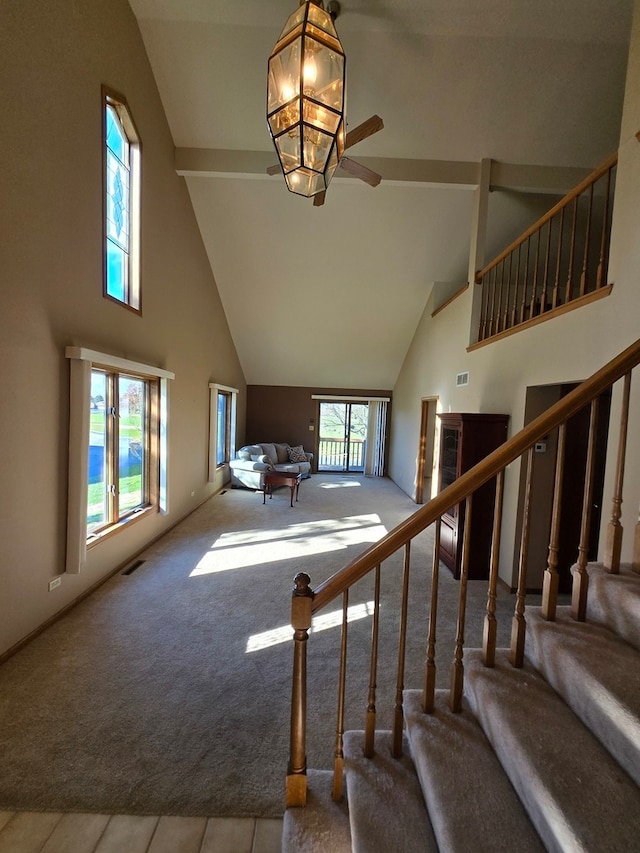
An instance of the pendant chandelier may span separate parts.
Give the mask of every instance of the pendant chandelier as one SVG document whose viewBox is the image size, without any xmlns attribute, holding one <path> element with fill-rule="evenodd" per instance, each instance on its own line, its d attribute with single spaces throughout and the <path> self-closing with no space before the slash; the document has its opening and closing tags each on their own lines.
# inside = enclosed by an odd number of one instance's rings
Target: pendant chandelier
<svg viewBox="0 0 640 853">
<path fill-rule="evenodd" d="M 289 17 L 271 54 L 268 65 L 267 118 L 268 126 L 288 189 L 308 198 L 326 190 L 344 152 L 346 116 L 345 55 L 334 25 L 341 6 L 332 0 L 325 11 L 322 0 L 301 0 L 299 8 Z"/>
</svg>

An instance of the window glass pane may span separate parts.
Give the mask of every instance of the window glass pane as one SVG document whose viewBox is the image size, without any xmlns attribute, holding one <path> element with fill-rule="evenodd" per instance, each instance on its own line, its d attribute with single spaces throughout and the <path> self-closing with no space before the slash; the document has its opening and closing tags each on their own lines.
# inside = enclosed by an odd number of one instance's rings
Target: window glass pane
<svg viewBox="0 0 640 853">
<path fill-rule="evenodd" d="M 118 462 L 119 474 L 118 480 L 119 488 L 119 518 L 132 509 L 145 503 L 145 484 L 144 480 L 145 468 L 144 460 L 145 446 L 144 438 L 146 398 L 144 380 L 124 376 L 120 376 L 118 385 L 119 391 L 118 409 L 119 413 L 119 458 Z"/>
<path fill-rule="evenodd" d="M 129 146 L 128 141 L 116 112 L 113 106 L 107 104 L 106 109 L 106 137 L 107 146 L 120 161 L 123 165 L 128 165 L 129 155 Z"/>
<path fill-rule="evenodd" d="M 125 301 L 127 286 L 128 268 L 127 257 L 121 248 L 107 239 L 106 243 L 107 253 L 107 293 L 114 298 Z"/>
<path fill-rule="evenodd" d="M 130 196 L 130 173 L 109 150 L 107 156 L 107 236 L 119 245 L 127 252 L 129 248 L 129 218 Z"/>
<path fill-rule="evenodd" d="M 107 378 L 105 372 L 93 370 L 91 376 L 90 419 L 90 438 L 89 445 L 88 480 L 87 534 L 106 523 L 108 519 L 107 492 L 107 445 L 106 438 L 107 434 L 106 411 L 107 387 Z"/>
<path fill-rule="evenodd" d="M 224 393 L 218 392 L 217 403 L 217 448 L 216 459 L 217 465 L 223 465 L 227 460 L 227 449 L 226 445 L 228 412 L 228 396 Z"/>
</svg>

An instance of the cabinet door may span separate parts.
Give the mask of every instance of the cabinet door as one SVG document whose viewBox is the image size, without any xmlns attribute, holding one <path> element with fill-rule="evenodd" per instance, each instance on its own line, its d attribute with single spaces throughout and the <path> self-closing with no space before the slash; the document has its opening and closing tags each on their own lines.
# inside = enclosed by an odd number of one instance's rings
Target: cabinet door
<svg viewBox="0 0 640 853">
<path fill-rule="evenodd" d="M 439 491 L 442 491 L 456 480 L 460 474 L 460 429 L 456 426 L 448 426 L 443 424 L 441 431 L 441 458 Z M 457 507 L 452 507 L 447 510 L 447 514 L 452 518 L 457 518 Z"/>
</svg>

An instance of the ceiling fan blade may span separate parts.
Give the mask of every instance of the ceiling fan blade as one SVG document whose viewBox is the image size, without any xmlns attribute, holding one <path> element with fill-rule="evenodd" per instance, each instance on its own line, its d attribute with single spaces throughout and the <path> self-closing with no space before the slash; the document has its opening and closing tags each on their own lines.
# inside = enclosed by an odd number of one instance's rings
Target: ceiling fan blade
<svg viewBox="0 0 640 853">
<path fill-rule="evenodd" d="M 359 163 L 349 158 L 343 157 L 340 162 L 339 166 L 353 176 L 358 178 L 375 188 L 381 181 L 381 176 L 375 172 Z"/>
<path fill-rule="evenodd" d="M 380 130 L 384 127 L 383 121 L 378 115 L 374 115 L 347 133 L 345 143 L 345 149 L 349 148 L 372 135 Z"/>
<path fill-rule="evenodd" d="M 266 169 L 267 174 L 272 175 L 278 174 L 282 172 L 281 167 L 279 164 L 273 164 Z"/>
<path fill-rule="evenodd" d="M 324 204 L 326 195 L 326 190 L 324 190 L 314 195 L 313 200 L 313 206 L 321 206 Z"/>
</svg>

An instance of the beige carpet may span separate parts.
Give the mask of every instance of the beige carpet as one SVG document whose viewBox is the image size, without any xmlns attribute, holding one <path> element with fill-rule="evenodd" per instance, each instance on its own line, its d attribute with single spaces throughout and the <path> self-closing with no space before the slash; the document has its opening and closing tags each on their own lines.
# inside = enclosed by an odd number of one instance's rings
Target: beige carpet
<svg viewBox="0 0 640 853">
<path fill-rule="evenodd" d="M 232 816 L 280 816 L 288 751 L 291 656 L 289 609 L 292 578 L 299 570 L 308 572 L 316 586 L 417 508 L 392 482 L 354 476 L 317 475 L 301 484 L 299 503 L 290 508 L 288 490 L 279 490 L 264 506 L 261 494 L 231 489 L 214 497 L 142 555 L 145 562 L 130 575 L 119 574 L 0 667 L 0 809 L 17 809 Z M 309 766 L 329 769 L 334 747 L 338 631 L 337 604 L 319 619 L 310 638 L 308 740 Z M 365 578 L 351 596 L 347 728 L 363 728 L 366 699 L 372 582 Z M 421 685 L 430 591 L 431 537 L 427 531 L 413 545 L 406 687 Z M 401 558 L 384 564 L 378 707 L 381 728 L 390 725 L 394 693 Z M 458 585 L 445 568 L 442 572 L 438 652 L 439 684 L 446 687 L 452 654 Z M 469 591 L 467 645 L 480 644 L 487 584 L 472 581 Z M 513 598 L 499 595 L 501 643 L 508 643 Z"/>
</svg>

